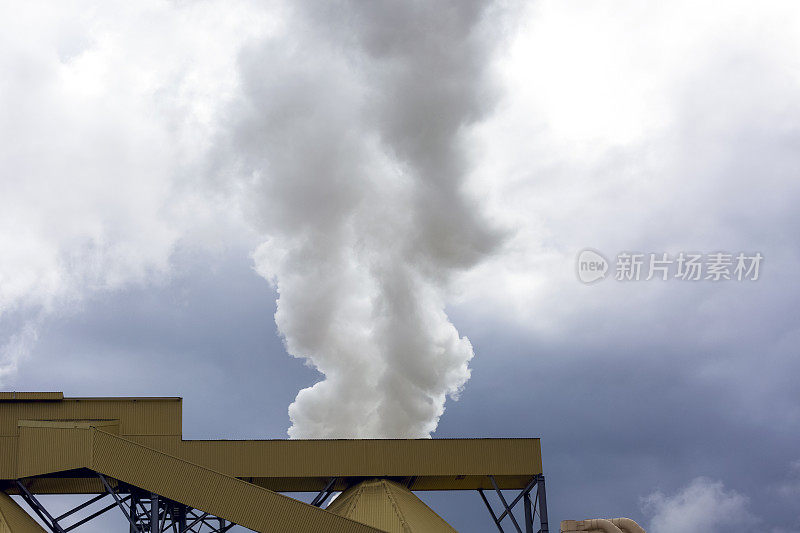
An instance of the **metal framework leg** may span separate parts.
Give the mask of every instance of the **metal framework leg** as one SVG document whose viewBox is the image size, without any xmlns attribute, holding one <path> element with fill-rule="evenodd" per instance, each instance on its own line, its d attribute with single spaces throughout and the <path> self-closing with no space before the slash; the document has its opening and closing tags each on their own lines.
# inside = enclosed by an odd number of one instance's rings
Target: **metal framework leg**
<svg viewBox="0 0 800 533">
<path fill-rule="evenodd" d="M 525 527 L 526 533 L 533 533 L 533 514 L 530 495 L 529 493 L 525 493 L 523 498 L 523 502 L 525 514 Z"/>
<path fill-rule="evenodd" d="M 150 512 L 150 516 L 151 532 L 162 532 L 160 516 L 159 496 L 151 492 L 150 497 L 151 505 Z"/>
<path fill-rule="evenodd" d="M 133 518 L 133 521 L 136 522 L 139 516 L 137 507 L 138 503 L 138 499 L 136 494 L 131 494 L 130 512 Z M 133 523 L 130 523 L 129 533 L 136 533 Z"/>
<path fill-rule="evenodd" d="M 130 524 L 131 528 L 134 533 L 142 533 L 141 531 L 132 517 L 133 512 L 129 513 L 124 504 L 117 494 L 112 488 L 103 474 L 97 473 L 106 490 L 114 499 L 116 503 Z M 133 507 L 131 510 L 134 511 Z"/>
<path fill-rule="evenodd" d="M 30 493 L 21 480 L 16 480 L 16 484 L 20 491 L 22 497 L 26 502 L 53 533 L 65 533 L 63 529 L 53 517 L 35 497 Z"/>
<path fill-rule="evenodd" d="M 533 533 L 534 521 L 536 517 L 537 505 L 539 509 L 539 528 L 538 533 L 549 533 L 547 514 L 544 476 L 540 474 L 533 477 L 526 487 L 516 496 L 509 505 L 492 474 L 488 477 L 504 509 L 502 513 L 497 515 L 485 495 L 483 489 L 477 489 L 496 526 L 501 533 L 504 531 L 501 522 L 508 516 L 517 532 L 522 533 L 522 529 L 513 512 L 514 508 L 519 501 L 523 500 L 525 533 Z M 531 497 L 532 490 L 536 489 L 535 498 Z"/>
<path fill-rule="evenodd" d="M 16 480 L 16 485 L 22 497 L 51 533 L 68 533 L 115 508 L 120 509 L 128 522 L 130 533 L 225 533 L 237 524 L 192 508 L 154 493 L 108 478 L 102 474 L 96 473 L 106 492 L 97 495 L 54 518 L 53 516 L 31 492 L 22 480 Z M 112 496 L 113 502 L 91 513 L 90 507 L 108 496 Z M 330 495 L 335 480 L 332 480 L 322 495 Z M 70 517 L 75 521 L 68 526 L 64 525 L 62 521 Z M 85 510 L 81 519 L 77 513 Z M 325 496 L 320 503 L 324 503 L 328 496 Z"/>
<path fill-rule="evenodd" d="M 500 521 L 495 514 L 494 511 L 485 496 L 482 489 L 478 489 L 478 491 L 492 518 L 494 521 L 496 526 L 501 533 L 505 533 L 501 525 Z"/>
<path fill-rule="evenodd" d="M 545 480 L 543 475 L 541 475 L 537 488 L 537 499 L 539 504 L 540 526 L 540 533 L 549 533 L 548 518 L 546 500 Z"/>
<path fill-rule="evenodd" d="M 17 484 L 23 498 L 33 509 L 40 518 L 52 532 L 60 532 L 67 533 L 119 506 L 116 501 L 67 526 L 62 525 L 63 520 L 96 503 L 108 496 L 109 492 L 93 497 L 85 502 L 78 505 L 55 518 L 47 511 L 38 499 L 34 497 L 19 479 Z M 119 501 L 124 504 L 127 500 L 132 498 L 130 494 Z"/>
</svg>

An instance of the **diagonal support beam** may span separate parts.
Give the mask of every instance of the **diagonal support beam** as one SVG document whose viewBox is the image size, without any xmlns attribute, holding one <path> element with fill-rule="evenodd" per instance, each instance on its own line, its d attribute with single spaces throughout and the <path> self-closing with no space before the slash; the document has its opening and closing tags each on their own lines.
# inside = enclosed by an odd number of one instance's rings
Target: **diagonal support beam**
<svg viewBox="0 0 800 533">
<path fill-rule="evenodd" d="M 209 514 L 204 512 L 203 514 L 196 518 L 183 529 L 182 529 L 180 533 L 186 533 L 192 531 L 193 531 L 193 527 L 199 522 L 205 523 L 204 520 L 208 515 Z"/>
<path fill-rule="evenodd" d="M 487 475 L 499 497 L 504 509 L 498 516 L 486 496 L 483 489 L 477 489 L 498 530 L 503 532 L 501 522 L 509 515 L 518 533 L 522 533 L 522 527 L 513 513 L 514 508 L 521 501 L 523 502 L 524 526 L 525 533 L 534 533 L 533 524 L 537 517 L 537 506 L 545 505 L 544 512 L 540 509 L 538 521 L 541 527 L 536 533 L 549 533 L 547 521 L 547 514 L 545 496 L 544 477 L 541 473 L 533 476 L 522 491 L 509 504 L 506 499 L 493 475 Z"/>
<path fill-rule="evenodd" d="M 55 522 L 59 522 L 65 518 L 95 503 L 108 496 L 107 492 L 102 494 L 98 495 L 66 512 L 59 516 L 55 518 Z"/>
<path fill-rule="evenodd" d="M 129 522 L 131 526 L 131 530 L 135 533 L 142 533 L 138 527 L 135 521 L 130 514 L 119 497 L 114 491 L 108 482 L 104 475 L 98 472 L 97 474 L 104 486 L 106 490 L 114 499 L 116 503 L 125 516 Z"/>
<path fill-rule="evenodd" d="M 46 525 L 50 529 L 55 533 L 64 533 L 64 530 L 53 517 L 26 487 L 20 480 L 16 480 L 16 486 L 20 489 L 22 497 Z"/>
<path fill-rule="evenodd" d="M 500 532 L 505 533 L 499 521 L 485 495 L 482 489 L 477 489 L 481 497 L 497 527 Z"/>
<path fill-rule="evenodd" d="M 114 508 L 117 507 L 117 503 L 115 502 L 111 504 L 98 511 L 79 521 L 64 529 L 65 533 L 70 531 L 84 524 Z M 121 502 L 127 502 L 131 497 L 130 495 L 122 498 Z"/>
<path fill-rule="evenodd" d="M 312 500 L 311 504 L 312 506 L 319 507 L 326 501 L 333 491 L 333 487 L 338 478 L 334 477 L 329 480 L 329 481 L 323 490 L 318 493 L 316 497 Z"/>
<path fill-rule="evenodd" d="M 522 533 L 522 531 L 508 504 L 507 503 L 505 498 L 498 486 L 495 480 L 493 475 L 488 475 L 489 478 L 505 509 L 506 513 L 511 519 L 518 533 Z"/>
<path fill-rule="evenodd" d="M 498 520 L 502 521 L 505 516 L 509 513 L 509 509 L 513 509 L 514 507 L 519 501 L 522 498 L 527 494 L 529 494 L 533 487 L 537 484 L 538 480 L 538 476 L 535 476 L 523 490 L 512 502 L 504 512 L 499 516 Z"/>
</svg>

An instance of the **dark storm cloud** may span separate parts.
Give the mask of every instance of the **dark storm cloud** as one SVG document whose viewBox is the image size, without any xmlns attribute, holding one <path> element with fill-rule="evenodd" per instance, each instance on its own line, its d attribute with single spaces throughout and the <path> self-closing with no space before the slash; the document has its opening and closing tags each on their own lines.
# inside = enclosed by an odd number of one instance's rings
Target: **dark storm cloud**
<svg viewBox="0 0 800 533">
<path fill-rule="evenodd" d="M 303 3 L 263 10 L 244 4 L 163 5 L 122 17 L 113 6 L 86 19 L 71 11 L 42 24 L 35 12 L 7 18 L 0 60 L 8 73 L 2 159 L 8 178 L 0 181 L 0 306 L 4 352 L 5 384 L 16 389 L 64 389 L 67 394 L 180 394 L 186 398 L 185 434 L 192 437 L 280 436 L 289 422 L 285 405 L 320 376 L 284 355 L 273 321 L 275 292 L 249 268 L 251 245 L 269 238 L 253 255 L 260 274 L 277 282 L 281 300 L 276 312 L 291 354 L 312 357 L 332 388 L 319 398 L 295 403 L 294 416 L 319 435 L 364 419 L 356 434 L 432 431 L 446 396 L 466 381 L 473 343 L 472 375 L 460 402 L 450 403 L 435 436 L 542 436 L 552 521 L 629 514 L 658 533 L 735 530 L 743 524 L 773 533 L 798 531 L 800 400 L 797 390 L 799 214 L 797 5 L 789 2 L 729 3 L 614 4 L 542 1 L 531 5 L 509 47 L 503 40 L 504 22 L 484 3 Z M 588 245 L 612 257 L 618 252 L 759 251 L 766 257 L 758 282 L 602 282 L 589 288 L 575 280 L 575 253 Z M 475 494 L 425 495 L 461 531 L 485 531 L 492 525 Z M 182 254 L 181 250 L 213 249 L 235 240 L 222 266 L 212 253 Z"/>
</svg>

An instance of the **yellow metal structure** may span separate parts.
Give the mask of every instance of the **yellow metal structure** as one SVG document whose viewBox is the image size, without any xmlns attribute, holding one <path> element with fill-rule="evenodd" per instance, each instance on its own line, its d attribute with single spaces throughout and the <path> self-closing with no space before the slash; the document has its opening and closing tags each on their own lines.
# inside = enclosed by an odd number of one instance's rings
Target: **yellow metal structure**
<svg viewBox="0 0 800 533">
<path fill-rule="evenodd" d="M 181 398 L 66 398 L 60 393 L 2 392 L 0 396 L 0 480 L 2 520 L 9 525 L 15 509 L 22 510 L 6 495 L 20 493 L 19 479 L 30 494 L 102 494 L 106 490 L 97 472 L 123 485 L 133 486 L 258 531 L 376 531 L 382 529 L 353 510 L 337 514 L 282 495 L 276 492 L 339 490 L 347 491 L 366 479 L 381 478 L 392 480 L 379 482 L 388 502 L 405 502 L 406 513 L 396 516 L 410 524 L 418 518 L 447 525 L 408 490 L 443 490 L 492 489 L 489 473 L 501 489 L 523 489 L 542 471 L 539 439 L 220 440 L 182 440 Z M 357 500 L 370 501 L 373 488 L 362 484 Z M 12 531 L 42 531 L 18 524 Z M 398 531 L 448 531 L 420 527 Z"/>
<path fill-rule="evenodd" d="M 73 424 L 57 423 L 51 427 L 41 423 L 33 427 L 25 427 L 20 437 L 20 456 L 29 467 L 20 471 L 19 478 L 85 469 L 103 474 L 112 478 L 226 519 L 255 531 L 322 531 L 369 532 L 375 529 L 282 495 L 175 457 L 101 430 L 85 423 Z M 44 464 L 40 466 L 26 454 L 29 450 L 34 459 L 44 459 Z"/>
<path fill-rule="evenodd" d="M 37 523 L 9 496 L 5 492 L 0 492 L 0 533 L 46 533 L 44 529 Z"/>
<path fill-rule="evenodd" d="M 408 489 L 398 483 L 383 479 L 374 479 L 362 482 L 346 490 L 328 506 L 327 510 L 337 514 L 372 526 L 385 531 L 395 533 L 456 533 L 453 528 Z"/>
</svg>

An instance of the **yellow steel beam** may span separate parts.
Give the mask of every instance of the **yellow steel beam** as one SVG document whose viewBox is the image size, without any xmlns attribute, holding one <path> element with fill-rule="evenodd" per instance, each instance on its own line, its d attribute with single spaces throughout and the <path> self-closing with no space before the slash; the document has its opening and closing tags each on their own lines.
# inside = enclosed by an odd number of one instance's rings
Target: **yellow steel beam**
<svg viewBox="0 0 800 533">
<path fill-rule="evenodd" d="M 21 465 L 45 465 L 50 472 L 43 471 L 45 467 L 37 466 L 32 470 L 20 470 L 20 476 L 41 475 L 79 468 L 86 468 L 235 523 L 256 531 L 341 532 L 367 533 L 379 530 L 210 469 L 150 448 L 96 428 L 88 424 L 57 424 L 50 428 L 41 423 L 33 426 L 26 426 L 19 439 L 18 456 Z"/>
<path fill-rule="evenodd" d="M 181 398 L 50 398 L 59 393 L 32 393 L 4 393 L 0 398 L 0 480 L 14 479 L 18 472 L 34 474 L 41 471 L 53 471 L 51 463 L 58 460 L 58 451 L 48 458 L 37 454 L 37 459 L 22 461 L 17 457 L 17 441 L 43 420 L 48 424 L 90 424 L 150 448 L 275 491 L 320 491 L 333 478 L 338 478 L 334 490 L 342 490 L 359 478 L 390 477 L 411 485 L 412 490 L 462 490 L 492 487 L 487 475 L 492 474 L 502 489 L 523 489 L 533 476 L 542 473 L 540 442 L 536 439 L 282 440 L 181 440 Z M 58 480 L 37 480 L 36 489 L 44 493 L 75 493 L 101 490 L 95 480 L 75 478 Z"/>
</svg>

